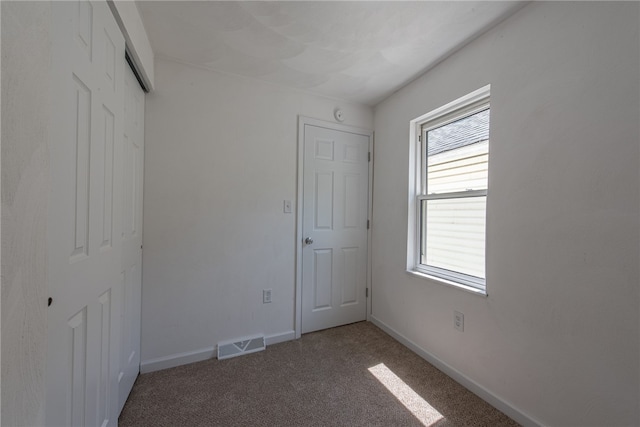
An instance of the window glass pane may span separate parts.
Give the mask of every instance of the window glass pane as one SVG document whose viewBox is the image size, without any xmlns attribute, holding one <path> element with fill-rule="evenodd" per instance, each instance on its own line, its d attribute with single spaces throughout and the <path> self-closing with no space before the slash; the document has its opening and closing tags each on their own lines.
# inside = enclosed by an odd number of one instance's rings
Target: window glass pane
<svg viewBox="0 0 640 427">
<path fill-rule="evenodd" d="M 487 189 L 488 152 L 489 142 L 489 109 L 488 109 L 443 126 L 430 130 L 426 133 L 427 145 L 427 194 L 455 192 L 459 191 Z"/>
<path fill-rule="evenodd" d="M 486 196 L 423 200 L 421 208 L 422 216 L 421 264 L 437 267 L 481 278 L 485 278 L 485 236 Z"/>
<path fill-rule="evenodd" d="M 428 158 L 427 193 L 430 194 L 439 193 L 437 194 L 471 190 L 480 190 L 487 189 L 488 177 L 488 141 L 482 142 L 433 155 Z"/>
<path fill-rule="evenodd" d="M 428 131 L 427 150 L 427 155 L 429 156 L 479 142 L 484 141 L 489 139 L 490 110 L 487 109 L 482 111 Z"/>
</svg>

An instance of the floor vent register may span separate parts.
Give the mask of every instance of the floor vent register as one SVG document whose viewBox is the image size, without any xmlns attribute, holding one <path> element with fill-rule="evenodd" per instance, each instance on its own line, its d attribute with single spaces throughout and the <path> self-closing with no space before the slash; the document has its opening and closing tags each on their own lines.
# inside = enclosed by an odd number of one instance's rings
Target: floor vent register
<svg viewBox="0 0 640 427">
<path fill-rule="evenodd" d="M 261 336 L 248 337 L 240 340 L 236 339 L 231 341 L 223 341 L 218 343 L 217 348 L 217 358 L 221 360 L 252 353 L 264 350 L 266 348 L 264 336 L 260 335 Z"/>
</svg>

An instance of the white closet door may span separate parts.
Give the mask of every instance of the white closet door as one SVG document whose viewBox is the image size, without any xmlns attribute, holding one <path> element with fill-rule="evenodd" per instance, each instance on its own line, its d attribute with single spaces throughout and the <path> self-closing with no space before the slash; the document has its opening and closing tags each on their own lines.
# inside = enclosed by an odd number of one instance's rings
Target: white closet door
<svg viewBox="0 0 640 427">
<path fill-rule="evenodd" d="M 366 293 L 368 246 L 367 220 L 368 216 L 368 168 L 369 136 L 306 123 L 304 127 L 304 157 L 303 212 L 302 230 L 305 240 L 302 253 L 302 333 L 310 332 L 355 322 L 366 319 Z"/>
<path fill-rule="evenodd" d="M 105 1 L 52 2 L 52 120 L 50 125 L 53 137 L 50 146 L 51 193 L 48 216 L 48 252 L 49 294 L 53 300 L 48 310 L 48 342 L 46 376 L 46 426 L 117 426 L 120 316 L 122 247 L 121 243 L 122 187 L 121 172 L 123 123 L 124 39 Z"/>
<path fill-rule="evenodd" d="M 141 284 L 142 280 L 142 229 L 144 142 L 144 93 L 130 68 L 126 65 L 125 70 L 123 162 L 123 196 L 122 239 L 123 267 L 122 274 L 124 286 L 122 297 L 122 321 L 119 384 L 119 411 L 121 411 L 132 388 L 139 371 L 140 363 Z"/>
</svg>

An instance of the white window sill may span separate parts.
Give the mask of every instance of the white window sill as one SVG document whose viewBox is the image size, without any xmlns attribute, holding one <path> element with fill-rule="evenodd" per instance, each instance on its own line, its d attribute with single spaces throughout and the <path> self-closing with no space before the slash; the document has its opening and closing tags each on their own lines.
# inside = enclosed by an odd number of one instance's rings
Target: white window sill
<svg viewBox="0 0 640 427">
<path fill-rule="evenodd" d="M 442 285 L 449 286 L 483 297 L 487 297 L 488 295 L 485 290 L 481 290 L 470 286 L 458 283 L 438 277 L 413 270 L 407 270 L 406 272 L 411 275 L 417 277 L 431 281 L 435 282 Z"/>
</svg>

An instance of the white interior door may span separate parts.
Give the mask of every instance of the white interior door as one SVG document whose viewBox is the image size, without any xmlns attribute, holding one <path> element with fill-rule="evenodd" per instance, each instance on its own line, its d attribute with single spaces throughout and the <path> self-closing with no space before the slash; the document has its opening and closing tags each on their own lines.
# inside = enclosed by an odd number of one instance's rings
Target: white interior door
<svg viewBox="0 0 640 427">
<path fill-rule="evenodd" d="M 48 217 L 48 258 L 49 290 L 52 301 L 48 311 L 48 341 L 46 375 L 46 400 L 45 421 L 47 426 L 115 426 L 117 422 L 117 377 L 118 371 L 120 276 L 122 258 L 120 228 L 122 182 L 120 176 L 123 92 L 124 40 L 106 2 L 52 2 L 52 110 L 50 155 L 51 189 Z"/>
<path fill-rule="evenodd" d="M 368 159 L 370 139 L 369 135 L 333 129 L 327 126 L 304 123 L 304 130 L 302 228 L 302 277 L 302 333 L 333 327 L 366 319 L 366 288 L 367 278 L 369 166 Z"/>
<path fill-rule="evenodd" d="M 118 403 L 120 413 L 139 373 L 140 361 L 141 284 L 142 280 L 142 229 L 144 142 L 144 93 L 130 67 L 125 65 L 123 164 L 123 173 L 122 256 L 122 270 L 121 274 L 123 286 L 121 305 L 121 341 Z"/>
</svg>

